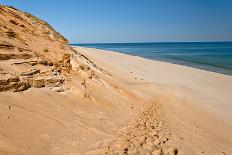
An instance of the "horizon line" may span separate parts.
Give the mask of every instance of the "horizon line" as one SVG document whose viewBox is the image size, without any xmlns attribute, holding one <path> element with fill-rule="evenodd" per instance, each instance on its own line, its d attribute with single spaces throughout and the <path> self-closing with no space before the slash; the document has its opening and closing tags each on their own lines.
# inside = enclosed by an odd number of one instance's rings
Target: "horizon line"
<svg viewBox="0 0 232 155">
<path fill-rule="evenodd" d="M 232 39 L 231 41 L 165 41 L 149 42 L 99 42 L 93 43 L 95 42 L 89 43 L 69 43 L 69 45 L 80 44 L 130 44 L 134 43 L 132 44 L 139 43 L 149 43 L 147 44 L 152 43 L 232 43 Z"/>
</svg>

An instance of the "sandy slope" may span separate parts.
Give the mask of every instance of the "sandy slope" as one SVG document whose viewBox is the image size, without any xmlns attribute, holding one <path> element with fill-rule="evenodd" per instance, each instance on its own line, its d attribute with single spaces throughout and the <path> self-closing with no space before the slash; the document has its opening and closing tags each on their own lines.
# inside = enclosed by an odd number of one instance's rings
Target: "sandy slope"
<svg viewBox="0 0 232 155">
<path fill-rule="evenodd" d="M 125 81 L 108 71 L 100 68 L 89 61 L 82 56 L 73 54 L 72 62 L 73 73 L 69 75 L 68 79 L 64 84 L 64 91 L 60 92 L 54 91 L 48 88 L 33 88 L 20 92 L 0 92 L 0 154 L 52 154 L 56 155 L 63 154 L 81 154 L 92 153 L 97 154 L 97 150 L 101 149 L 103 145 L 109 145 L 111 140 L 118 142 L 117 137 L 121 137 L 123 127 L 125 129 L 124 133 L 134 133 L 135 137 L 131 137 L 137 147 L 127 149 L 141 152 L 146 151 L 141 144 L 148 144 L 142 137 L 141 132 L 145 132 L 145 134 L 150 136 L 151 142 L 156 140 L 156 144 L 152 143 L 152 150 L 172 151 L 172 145 L 169 141 L 169 131 L 163 130 L 167 128 L 161 112 L 159 103 L 154 101 L 153 88 L 148 90 L 149 85 L 145 84 L 132 84 Z M 114 151 L 110 153 L 123 152 L 128 146 L 126 143 L 120 141 L 120 147 L 112 147 L 112 149 L 103 152 Z M 94 71 L 94 75 L 89 77 L 87 73 L 90 69 L 86 70 L 79 66 L 80 61 L 87 64 Z M 152 124 L 149 126 L 143 126 L 147 122 Z M 158 134 L 151 135 L 156 129 Z M 128 124 L 136 127 L 131 129 Z M 141 112 L 143 106 L 145 110 Z M 139 118 L 137 122 L 134 118 Z M 151 106 L 153 110 L 149 110 Z"/>
<path fill-rule="evenodd" d="M 214 73 L 182 66 L 149 60 L 142 58 L 113 52 L 94 49 L 82 48 L 76 48 L 76 50 L 85 55 L 101 67 L 109 71 L 114 75 L 125 81 L 130 85 L 138 85 L 138 88 L 130 91 L 143 91 L 143 93 L 148 93 L 139 89 L 139 85 L 147 85 L 147 89 L 154 98 L 156 98 L 163 107 L 168 126 L 171 131 L 172 135 L 173 144 L 180 147 L 187 154 L 232 154 L 232 125 L 231 127 L 232 117 L 231 113 L 232 107 L 232 77 L 230 76 Z"/>
<path fill-rule="evenodd" d="M 11 7 L 4 6 L 0 5 L 0 155 L 13 155 L 17 154 L 24 155 L 52 155 L 97 153 L 98 149 L 104 151 L 99 154 L 128 153 L 132 151 L 141 154 L 145 152 L 159 151 L 167 153 L 172 151 L 175 155 L 178 150 L 174 148 L 175 144 L 170 144 L 170 133 L 164 119 L 160 104 L 155 97 L 153 91 L 153 87 L 145 83 L 132 83 L 122 79 L 109 70 L 103 69 L 90 60 L 85 56 L 74 50 L 68 45 L 68 41 L 51 27 L 48 23 L 34 16 Z M 124 137 L 130 133 L 129 140 L 125 139 L 121 140 L 116 137 Z"/>
</svg>

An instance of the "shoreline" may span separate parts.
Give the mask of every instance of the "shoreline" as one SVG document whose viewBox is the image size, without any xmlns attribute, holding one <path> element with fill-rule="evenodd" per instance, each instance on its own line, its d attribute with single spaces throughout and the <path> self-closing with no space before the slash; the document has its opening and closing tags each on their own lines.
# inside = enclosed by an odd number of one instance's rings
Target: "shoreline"
<svg viewBox="0 0 232 155">
<path fill-rule="evenodd" d="M 185 66 L 213 72 L 222 74 L 232 76 L 231 66 L 228 59 L 225 57 L 230 56 L 231 53 L 229 52 L 224 55 L 225 58 L 217 58 L 218 53 L 224 53 L 220 50 L 217 52 L 213 52 L 215 49 L 206 43 L 208 42 L 202 42 L 202 45 L 194 44 L 196 42 L 191 42 L 187 43 L 186 47 L 181 47 L 185 44 L 181 42 L 174 43 L 172 42 L 168 42 L 166 43 L 115 43 L 103 44 L 105 43 L 97 44 L 71 44 L 73 47 L 77 46 L 87 48 L 93 48 L 101 50 L 105 50 L 137 56 L 147 59 L 158 61 Z M 223 48 L 220 44 L 221 43 L 227 47 L 227 45 L 230 49 L 232 44 L 229 42 L 214 42 L 219 44 L 217 48 Z M 202 51 L 199 50 L 201 49 L 207 48 L 210 52 L 202 52 L 202 56 L 197 54 Z M 184 50 L 185 48 L 185 52 L 181 53 L 177 52 L 180 50 Z M 194 48 L 196 45 L 199 49 Z M 213 44 L 210 41 L 209 44 Z M 204 57 L 206 53 L 207 57 Z M 140 52 L 138 52 L 138 48 Z"/>
<path fill-rule="evenodd" d="M 215 71 L 208 69 L 209 70 L 205 69 L 199 67 L 198 69 L 198 67 L 190 66 L 173 62 L 166 60 L 168 61 L 162 60 L 154 59 L 146 57 L 144 57 L 136 55 L 132 55 L 128 54 L 118 51 L 104 50 L 105 49 L 96 48 L 92 48 L 88 47 L 76 46 L 78 45 L 74 46 L 72 45 L 73 48 L 78 47 L 90 49 L 101 50 L 113 52 L 121 54 L 130 55 L 128 56 L 133 56 L 146 59 L 149 60 L 160 62 L 166 63 L 170 64 L 177 65 L 185 67 L 189 67 L 189 68 L 201 70 L 214 73 L 223 75 L 230 76 L 232 77 L 232 74 L 228 73 L 224 73 L 219 71 Z M 199 65 L 200 67 L 200 64 Z"/>
</svg>

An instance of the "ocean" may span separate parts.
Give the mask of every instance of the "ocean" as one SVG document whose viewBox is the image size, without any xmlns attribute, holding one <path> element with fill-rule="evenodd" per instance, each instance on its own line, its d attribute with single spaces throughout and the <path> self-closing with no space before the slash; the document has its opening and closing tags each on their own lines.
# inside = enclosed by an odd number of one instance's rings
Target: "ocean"
<svg viewBox="0 0 232 155">
<path fill-rule="evenodd" d="M 119 43 L 85 44 L 72 44 L 72 46 L 77 46 L 94 48 L 107 50 L 143 57 L 149 59 L 167 62 L 170 63 L 178 64 L 195 68 L 211 71 L 219 73 L 226 74 L 232 76 L 232 42 L 172 42 L 162 43 Z"/>
</svg>

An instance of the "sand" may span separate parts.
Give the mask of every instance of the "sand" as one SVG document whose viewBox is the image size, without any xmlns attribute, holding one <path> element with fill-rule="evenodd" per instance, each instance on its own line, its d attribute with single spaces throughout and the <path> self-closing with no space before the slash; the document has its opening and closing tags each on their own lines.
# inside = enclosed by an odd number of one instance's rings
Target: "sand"
<svg viewBox="0 0 232 155">
<path fill-rule="evenodd" d="M 150 89 L 154 90 L 151 95 L 158 99 L 163 107 L 164 115 L 174 136 L 174 143 L 187 150 L 188 153 L 199 154 L 222 154 L 224 153 L 231 154 L 232 149 L 231 144 L 232 132 L 231 128 L 232 116 L 231 112 L 232 108 L 232 77 L 225 75 L 207 71 L 197 69 L 174 64 L 145 59 L 140 57 L 114 52 L 95 49 L 77 47 L 79 48 L 75 49 L 89 58 L 103 68 L 109 71 L 114 75 L 119 77 L 129 85 L 137 85 L 138 89 L 132 91 L 144 91 L 138 88 L 141 85 L 147 85 L 147 89 Z"/>
<path fill-rule="evenodd" d="M 0 92 L 0 154 L 36 154 L 52 155 L 69 154 L 150 154 L 160 154 L 165 153 L 182 155 L 189 154 L 232 154 L 232 144 L 231 106 L 232 78 L 228 76 L 177 65 L 154 61 L 138 57 L 107 51 L 86 48 L 76 47 L 76 51 L 82 54 L 82 56 L 72 53 L 72 72 L 63 87 L 64 91 L 60 92 L 46 88 L 31 88 L 22 92 Z M 85 65 L 80 67 L 80 62 Z M 88 65 L 92 69 L 87 69 Z"/>
<path fill-rule="evenodd" d="M 174 64 L 145 59 L 140 57 L 135 56 L 131 56 L 124 54 L 115 52 L 99 50 L 91 49 L 87 49 L 79 48 L 81 53 L 87 56 L 92 60 L 98 64 L 100 64 L 105 68 L 113 72 L 117 75 L 129 81 L 141 83 L 151 83 L 164 89 L 170 92 L 174 95 L 176 95 L 190 100 L 210 111 L 212 111 L 230 122 L 232 119 L 232 115 L 231 111 L 232 107 L 232 98 L 231 94 L 232 90 L 232 77 L 225 75 L 207 71 L 197 69 Z"/>
</svg>

